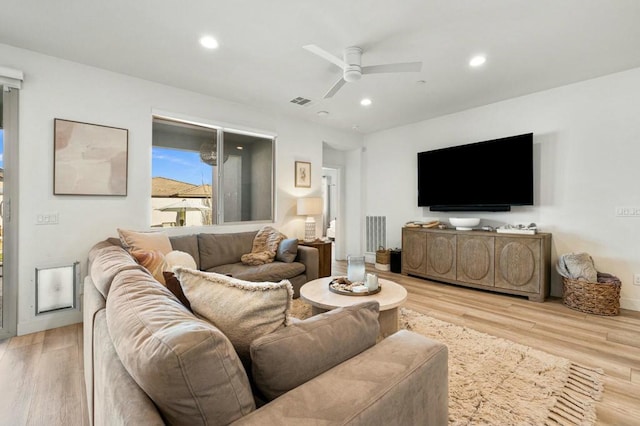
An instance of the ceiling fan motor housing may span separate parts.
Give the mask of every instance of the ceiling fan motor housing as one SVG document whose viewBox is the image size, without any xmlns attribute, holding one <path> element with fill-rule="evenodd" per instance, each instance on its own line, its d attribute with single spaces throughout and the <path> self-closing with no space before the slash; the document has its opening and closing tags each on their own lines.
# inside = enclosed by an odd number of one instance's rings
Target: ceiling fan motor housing
<svg viewBox="0 0 640 426">
<path fill-rule="evenodd" d="M 352 46 L 345 49 L 344 54 L 344 61 L 346 64 L 343 71 L 343 77 L 345 81 L 350 82 L 357 81 L 362 77 L 361 64 L 362 49 L 356 46 Z"/>
</svg>

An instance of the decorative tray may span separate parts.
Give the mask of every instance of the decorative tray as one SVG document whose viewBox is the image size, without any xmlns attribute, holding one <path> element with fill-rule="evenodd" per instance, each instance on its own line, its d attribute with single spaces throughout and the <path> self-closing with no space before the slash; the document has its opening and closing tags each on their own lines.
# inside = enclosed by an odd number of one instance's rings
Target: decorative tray
<svg viewBox="0 0 640 426">
<path fill-rule="evenodd" d="M 342 295 L 353 296 L 367 296 L 377 294 L 382 290 L 380 284 L 377 289 L 371 291 L 361 292 L 355 292 L 350 289 L 355 285 L 362 285 L 365 283 L 359 282 L 353 283 L 343 277 L 339 277 L 332 280 L 329 284 L 329 290 L 334 293 Z"/>
</svg>

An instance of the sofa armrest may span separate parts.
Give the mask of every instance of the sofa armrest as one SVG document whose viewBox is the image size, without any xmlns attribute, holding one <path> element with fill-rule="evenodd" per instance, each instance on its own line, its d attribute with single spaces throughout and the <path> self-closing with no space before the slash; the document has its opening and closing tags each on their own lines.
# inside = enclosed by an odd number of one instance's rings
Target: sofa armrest
<svg viewBox="0 0 640 426">
<path fill-rule="evenodd" d="M 232 424 L 237 425 L 290 424 L 302 425 L 311 424 L 350 424 L 354 425 L 399 424 L 448 425 L 448 351 L 444 344 L 406 330 L 401 330 L 369 349 L 281 396 Z"/>
<path fill-rule="evenodd" d="M 319 253 L 317 249 L 313 247 L 298 245 L 298 249 L 297 256 L 295 261 L 299 262 L 305 265 L 305 273 L 308 281 L 314 280 L 319 277 Z"/>
</svg>

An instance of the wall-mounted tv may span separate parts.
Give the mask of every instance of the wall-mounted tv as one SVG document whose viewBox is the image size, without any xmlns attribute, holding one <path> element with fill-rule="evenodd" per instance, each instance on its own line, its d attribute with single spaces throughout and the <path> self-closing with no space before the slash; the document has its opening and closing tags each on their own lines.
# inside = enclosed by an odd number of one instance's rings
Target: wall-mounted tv
<svg viewBox="0 0 640 426">
<path fill-rule="evenodd" d="M 418 206 L 429 207 L 433 211 L 508 211 L 514 205 L 533 205 L 533 133 L 519 135 L 492 140 L 421 152 L 417 153 L 418 167 Z"/>
</svg>

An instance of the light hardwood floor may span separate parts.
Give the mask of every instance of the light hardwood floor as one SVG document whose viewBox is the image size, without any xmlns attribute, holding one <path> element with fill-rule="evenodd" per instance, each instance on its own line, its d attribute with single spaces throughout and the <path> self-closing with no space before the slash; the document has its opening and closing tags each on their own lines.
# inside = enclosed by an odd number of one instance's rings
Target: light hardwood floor
<svg viewBox="0 0 640 426">
<path fill-rule="evenodd" d="M 0 426 L 36 425 L 88 425 L 83 372 L 82 349 L 82 324 L 73 325 L 12 338 L 0 342 Z"/>
<path fill-rule="evenodd" d="M 584 365 L 603 369 L 605 390 L 602 399 L 597 405 L 598 425 L 640 425 L 640 312 L 623 310 L 619 316 L 608 317 L 585 314 L 565 307 L 558 298 L 548 300 L 543 303 L 532 302 L 522 298 L 480 291 L 377 270 L 367 267 L 368 271 L 377 273 L 380 277 L 392 280 L 404 286 L 408 292 L 406 307 L 433 317 L 513 341 L 559 356 L 567 358 Z M 347 274 L 345 262 L 334 262 L 333 275 Z"/>
<path fill-rule="evenodd" d="M 640 312 L 624 311 L 617 317 L 603 317 L 585 314 L 565 308 L 559 299 L 553 299 L 543 303 L 532 302 L 516 297 L 501 295 L 432 282 L 426 280 L 373 270 L 382 277 L 402 284 L 409 291 L 406 307 L 440 319 L 518 342 L 589 366 L 603 368 L 605 391 L 601 402 L 597 404 L 598 423 L 602 425 L 640 425 Z M 66 327 L 0 341 L 0 425 L 87 425 L 87 421 L 82 364 L 82 326 L 78 324 Z M 338 261 L 333 264 L 333 274 L 346 274 L 346 263 Z"/>
</svg>

